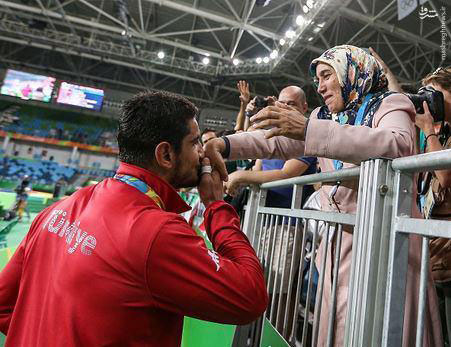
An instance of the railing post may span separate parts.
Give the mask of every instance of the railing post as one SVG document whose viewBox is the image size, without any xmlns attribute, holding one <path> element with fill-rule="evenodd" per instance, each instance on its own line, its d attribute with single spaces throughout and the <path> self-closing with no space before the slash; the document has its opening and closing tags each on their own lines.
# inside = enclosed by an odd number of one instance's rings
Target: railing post
<svg viewBox="0 0 451 347">
<path fill-rule="evenodd" d="M 246 207 L 242 231 L 246 234 L 252 245 L 257 251 L 259 245 L 256 243 L 258 239 L 255 228 L 257 224 L 258 207 L 264 207 L 266 200 L 266 190 L 262 190 L 259 186 L 253 184 L 250 188 L 250 193 Z"/>
<path fill-rule="evenodd" d="M 389 160 L 376 159 L 363 162 L 361 166 L 356 221 L 353 238 L 351 271 L 348 294 L 348 303 L 344 346 L 379 346 L 381 337 L 383 312 L 382 308 L 385 300 L 385 281 L 387 274 L 388 250 L 391 220 L 393 181 L 393 174 Z"/>
<path fill-rule="evenodd" d="M 397 171 L 395 177 L 393 207 L 392 223 L 390 237 L 388 271 L 383 323 L 382 341 L 381 346 L 402 346 L 405 302 L 406 285 L 408 261 L 409 239 L 409 234 L 397 232 L 395 227 L 397 217 L 410 216 L 412 208 L 413 182 L 413 178 L 411 174 L 407 174 Z"/>
</svg>

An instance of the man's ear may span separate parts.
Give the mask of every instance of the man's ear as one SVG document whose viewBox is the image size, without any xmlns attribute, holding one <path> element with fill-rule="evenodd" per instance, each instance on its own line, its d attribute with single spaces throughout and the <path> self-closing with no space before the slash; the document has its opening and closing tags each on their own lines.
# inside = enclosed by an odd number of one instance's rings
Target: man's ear
<svg viewBox="0 0 451 347">
<path fill-rule="evenodd" d="M 162 168 L 167 169 L 172 169 L 174 168 L 176 159 L 174 150 L 170 143 L 166 142 L 162 142 L 157 145 L 154 152 L 155 156 L 155 160 L 158 165 Z"/>
</svg>

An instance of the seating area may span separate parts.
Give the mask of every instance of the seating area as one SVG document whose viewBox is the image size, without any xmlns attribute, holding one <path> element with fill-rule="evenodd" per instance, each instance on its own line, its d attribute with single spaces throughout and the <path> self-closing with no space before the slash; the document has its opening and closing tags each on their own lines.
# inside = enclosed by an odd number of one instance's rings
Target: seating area
<svg viewBox="0 0 451 347">
<path fill-rule="evenodd" d="M 1 176 L 10 180 L 20 180 L 23 176 L 28 175 L 33 183 L 44 184 L 51 184 L 63 178 L 66 182 L 70 181 L 77 171 L 75 168 L 67 167 L 52 161 L 42 160 L 31 160 L 20 158 L 12 158 L 4 157 L 1 159 L 0 172 L 0 176 Z"/>
<path fill-rule="evenodd" d="M 28 105 L 16 105 L 4 103 L 0 105 L 0 115 L 8 118 L 14 118 L 15 122 L 5 122 L 3 125 L 3 130 L 33 136 L 49 138 L 53 138 L 66 141 L 70 141 L 93 145 L 113 147 L 117 147 L 115 139 L 115 123 L 108 119 L 97 117 L 91 117 L 73 112 L 61 111 L 57 113 L 53 110 L 27 106 Z"/>
<path fill-rule="evenodd" d="M 77 170 L 77 173 L 85 175 L 89 175 L 89 176 L 101 178 L 110 177 L 114 176 L 115 172 L 116 171 L 103 169 L 97 168 L 81 168 Z"/>
</svg>

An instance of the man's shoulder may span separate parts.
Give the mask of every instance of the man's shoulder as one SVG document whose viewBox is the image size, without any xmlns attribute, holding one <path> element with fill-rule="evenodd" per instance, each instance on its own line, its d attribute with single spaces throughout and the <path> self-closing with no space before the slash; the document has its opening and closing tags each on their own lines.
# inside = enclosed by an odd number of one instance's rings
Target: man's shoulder
<svg viewBox="0 0 451 347">
<path fill-rule="evenodd" d="M 169 225 L 178 225 L 190 228 L 188 224 L 184 218 L 177 213 L 165 211 L 158 208 L 148 208 L 138 213 L 138 214 L 135 220 L 134 227 L 138 229 L 142 228 L 148 231 L 155 232 L 157 233 L 161 230 L 165 228 Z"/>
</svg>

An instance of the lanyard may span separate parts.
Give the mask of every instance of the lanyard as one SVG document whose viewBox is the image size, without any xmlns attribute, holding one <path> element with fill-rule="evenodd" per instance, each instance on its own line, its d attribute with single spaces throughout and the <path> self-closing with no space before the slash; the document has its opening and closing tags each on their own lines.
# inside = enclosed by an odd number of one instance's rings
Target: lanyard
<svg viewBox="0 0 451 347">
<path fill-rule="evenodd" d="M 363 118 L 365 114 L 366 109 L 374 93 L 370 93 L 365 96 L 363 104 L 360 107 L 357 114 L 354 124 L 359 126 L 362 125 Z M 341 170 L 343 167 L 343 162 L 339 160 L 334 160 L 334 166 L 335 170 Z M 339 123 L 342 125 L 345 124 L 345 119 L 347 118 L 340 115 L 339 119 Z"/>
<path fill-rule="evenodd" d="M 135 177 L 129 175 L 117 174 L 112 178 L 114 178 L 133 187 L 137 189 L 146 195 L 154 201 L 160 208 L 164 210 L 165 208 L 164 204 L 162 200 L 156 192 L 149 186 L 144 182 Z"/>
</svg>

